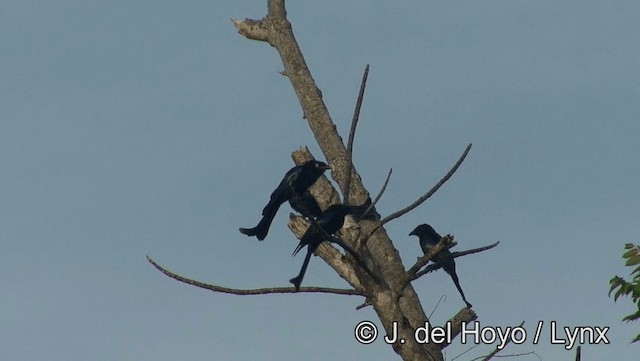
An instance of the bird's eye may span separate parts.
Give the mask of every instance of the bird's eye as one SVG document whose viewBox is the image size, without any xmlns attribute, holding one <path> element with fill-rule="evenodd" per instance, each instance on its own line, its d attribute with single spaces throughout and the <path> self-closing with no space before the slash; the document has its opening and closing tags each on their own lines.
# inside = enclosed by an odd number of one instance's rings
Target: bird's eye
<svg viewBox="0 0 640 361">
<path fill-rule="evenodd" d="M 315 163 L 315 167 L 318 168 L 319 167 L 319 163 Z"/>
</svg>

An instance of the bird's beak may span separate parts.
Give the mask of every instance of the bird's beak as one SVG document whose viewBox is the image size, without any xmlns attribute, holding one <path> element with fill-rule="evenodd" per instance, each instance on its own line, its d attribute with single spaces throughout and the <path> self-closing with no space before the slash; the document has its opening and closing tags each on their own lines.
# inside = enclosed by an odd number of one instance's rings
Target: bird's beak
<svg viewBox="0 0 640 361">
<path fill-rule="evenodd" d="M 414 230 L 410 232 L 409 235 L 409 236 L 416 235 L 417 235 L 416 231 Z"/>
<path fill-rule="evenodd" d="M 332 170 L 331 166 L 327 165 L 324 166 L 320 169 L 327 170 Z"/>
</svg>

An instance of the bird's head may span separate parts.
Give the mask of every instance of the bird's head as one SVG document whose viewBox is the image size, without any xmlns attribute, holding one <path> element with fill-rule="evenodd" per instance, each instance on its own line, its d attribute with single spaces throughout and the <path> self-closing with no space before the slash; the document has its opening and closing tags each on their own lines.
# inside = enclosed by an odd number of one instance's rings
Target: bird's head
<svg viewBox="0 0 640 361">
<path fill-rule="evenodd" d="M 315 169 L 319 171 L 321 173 L 325 171 L 326 170 L 331 169 L 331 167 L 325 163 L 321 161 L 313 160 L 309 160 L 311 161 L 306 162 L 303 166 Z"/>
<path fill-rule="evenodd" d="M 439 240 L 441 237 L 430 225 L 426 224 L 422 224 L 418 226 L 408 235 L 413 235 L 417 236 L 421 238 L 426 237 Z"/>
</svg>

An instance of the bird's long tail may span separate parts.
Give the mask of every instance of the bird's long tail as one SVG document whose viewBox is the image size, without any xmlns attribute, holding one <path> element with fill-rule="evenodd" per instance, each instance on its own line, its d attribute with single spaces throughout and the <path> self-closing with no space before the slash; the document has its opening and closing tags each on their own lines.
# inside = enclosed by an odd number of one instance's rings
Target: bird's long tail
<svg viewBox="0 0 640 361">
<path fill-rule="evenodd" d="M 244 234 L 248 236 L 255 236 L 261 241 L 267 236 L 270 226 L 280 206 L 283 202 L 276 198 L 271 198 L 269 202 L 263 210 L 263 216 L 258 225 L 253 228 L 240 228 L 239 231 Z"/>
<path fill-rule="evenodd" d="M 297 292 L 300 288 L 300 285 L 303 279 L 307 269 L 310 258 L 313 252 L 313 251 L 308 247 L 306 255 L 299 273 L 296 277 L 292 278 L 289 282 L 293 284 L 295 287 Z"/>
<path fill-rule="evenodd" d="M 292 257 L 298 254 L 301 249 L 306 245 L 301 241 L 294 250 L 292 254 Z"/>
<path fill-rule="evenodd" d="M 451 277 L 463 300 L 466 304 L 468 309 L 472 307 L 472 306 L 466 299 L 466 298 L 462 289 L 459 282 L 459 279 L 456 272 L 454 267 L 451 273 L 449 269 L 445 269 L 445 270 Z"/>
</svg>

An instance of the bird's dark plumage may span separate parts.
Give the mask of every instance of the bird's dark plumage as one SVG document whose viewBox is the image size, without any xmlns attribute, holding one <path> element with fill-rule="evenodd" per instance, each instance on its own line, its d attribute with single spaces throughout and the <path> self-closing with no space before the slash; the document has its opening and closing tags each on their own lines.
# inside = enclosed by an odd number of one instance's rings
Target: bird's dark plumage
<svg viewBox="0 0 640 361">
<path fill-rule="evenodd" d="M 289 201 L 294 209 L 306 217 L 313 217 L 320 214 L 320 208 L 312 195 L 308 192 L 308 188 L 323 174 L 325 170 L 330 169 L 328 165 L 321 161 L 311 160 L 299 166 L 294 167 L 287 172 L 277 188 L 273 192 L 268 203 L 262 211 L 263 217 L 255 228 L 239 228 L 240 232 L 249 236 L 256 236 L 259 240 L 263 240 L 266 236 L 269 230 L 271 224 L 279 208 L 284 202 Z"/>
<path fill-rule="evenodd" d="M 297 212 L 301 214 L 310 219 L 317 217 L 321 215 L 322 211 L 319 205 L 316 200 L 308 189 L 301 195 L 294 195 L 289 201 L 290 206 Z"/>
<path fill-rule="evenodd" d="M 315 220 L 309 227 L 301 239 L 293 253 L 294 257 L 304 246 L 307 246 L 307 253 L 298 276 L 289 280 L 298 290 L 305 274 L 311 255 L 323 241 L 327 241 L 337 243 L 350 253 L 356 257 L 355 252 L 348 247 L 343 242 L 333 235 L 339 231 L 343 226 L 346 215 L 351 214 L 358 216 L 362 215 L 366 207 L 362 206 L 349 206 L 340 204 L 336 204 L 329 207 L 319 216 Z"/>
<path fill-rule="evenodd" d="M 433 257 L 431 260 L 440 265 L 451 277 L 463 300 L 469 309 L 473 306 L 468 302 L 460 285 L 458 275 L 457 277 L 455 262 L 453 257 L 448 249 L 443 249 Z M 421 224 L 414 229 L 409 235 L 415 235 L 419 237 L 421 247 L 424 253 L 426 254 L 435 246 L 439 243 L 442 237 L 428 224 Z"/>
</svg>

